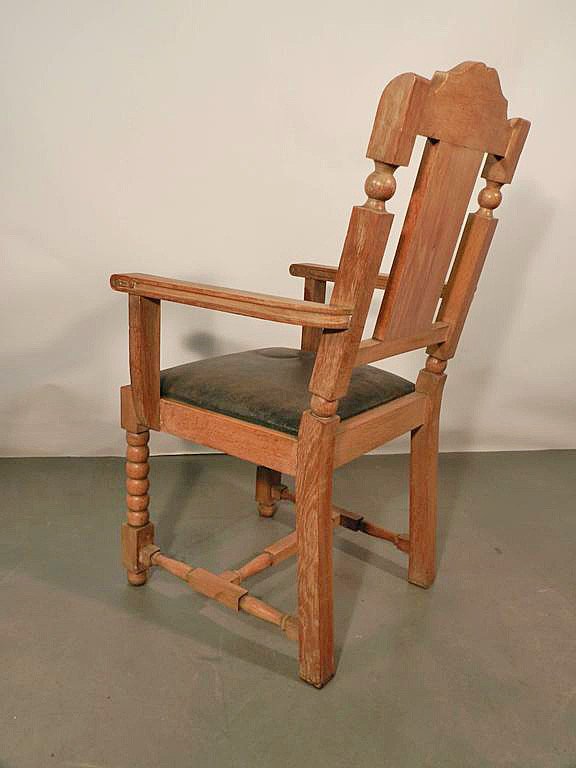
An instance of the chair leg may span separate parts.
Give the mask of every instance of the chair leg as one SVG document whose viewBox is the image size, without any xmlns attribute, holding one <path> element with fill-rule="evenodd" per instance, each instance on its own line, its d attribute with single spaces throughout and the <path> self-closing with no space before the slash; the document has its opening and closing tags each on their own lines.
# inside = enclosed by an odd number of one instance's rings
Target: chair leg
<svg viewBox="0 0 576 768">
<path fill-rule="evenodd" d="M 281 484 L 281 473 L 263 466 L 258 466 L 256 478 L 256 491 L 255 496 L 258 506 L 259 513 L 261 517 L 273 517 L 277 509 L 277 505 L 272 495 L 272 487 Z"/>
<path fill-rule="evenodd" d="M 126 485 L 127 521 L 123 526 L 122 534 L 123 548 L 123 561 L 127 571 L 128 582 L 134 586 L 143 585 L 147 579 L 147 569 L 142 568 L 139 559 L 139 553 L 142 547 L 153 542 L 154 527 L 149 521 L 149 482 L 148 478 L 149 468 L 148 460 L 149 454 L 148 442 L 149 438 L 149 431 L 137 432 L 126 431 L 127 446 L 125 470 L 126 474 Z"/>
<path fill-rule="evenodd" d="M 430 357 L 426 369 L 420 372 L 417 383 L 417 391 L 426 392 L 429 398 L 429 406 L 425 423 L 411 432 L 410 477 L 409 565 L 408 579 L 411 583 L 426 588 L 433 584 L 436 572 L 437 485 L 439 428 L 439 421 L 442 391 L 446 377 L 443 373 L 446 363 Z"/>
<path fill-rule="evenodd" d="M 296 481 L 296 503 L 298 558 L 298 605 L 300 678 L 318 688 L 323 687 L 333 676 L 335 671 L 333 629 L 332 524 L 331 505 L 335 431 L 338 417 L 319 418 L 308 410 L 303 415 L 300 427 Z"/>
</svg>

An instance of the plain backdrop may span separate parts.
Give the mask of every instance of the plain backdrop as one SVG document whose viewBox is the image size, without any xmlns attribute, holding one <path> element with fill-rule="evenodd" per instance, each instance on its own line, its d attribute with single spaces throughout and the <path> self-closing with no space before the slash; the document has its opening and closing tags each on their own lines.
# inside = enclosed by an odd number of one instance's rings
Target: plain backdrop
<svg viewBox="0 0 576 768">
<path fill-rule="evenodd" d="M 107 280 L 113 271 L 140 271 L 300 297 L 303 283 L 287 274 L 290 262 L 298 260 L 337 264 L 351 206 L 364 201 L 363 183 L 372 166 L 364 156 L 380 91 L 393 76 L 409 70 L 427 76 L 465 60 L 480 60 L 498 69 L 511 116 L 530 118 L 533 126 L 513 185 L 505 187 L 496 236 L 445 392 L 441 449 L 448 451 L 565 448 L 575 446 L 575 248 L 576 186 L 574 163 L 576 5 L 572 2 L 371 2 L 184 2 L 180 0 L 2 0 L 0 31 L 0 227 L 2 334 L 0 397 L 0 454 L 5 455 L 121 455 L 124 437 L 118 425 L 118 387 L 128 381 L 126 296 L 111 292 Z M 298 328 L 167 304 L 163 306 L 163 366 L 249 348 L 299 344 Z M 389 265 L 415 171 L 398 170 L 398 191 L 388 208 L 398 214 L 383 268 Z M 425 357 L 421 351 L 387 362 L 388 369 L 414 378 Z M 155 452 L 180 452 L 199 448 L 165 436 L 152 438 Z M 408 444 L 401 439 L 384 450 L 404 451 Z"/>
</svg>

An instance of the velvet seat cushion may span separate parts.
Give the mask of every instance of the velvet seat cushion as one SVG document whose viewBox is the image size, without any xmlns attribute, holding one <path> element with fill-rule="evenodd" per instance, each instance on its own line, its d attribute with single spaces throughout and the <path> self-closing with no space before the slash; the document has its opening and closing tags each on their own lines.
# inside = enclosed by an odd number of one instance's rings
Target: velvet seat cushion
<svg viewBox="0 0 576 768">
<path fill-rule="evenodd" d="M 161 396 L 297 436 L 302 412 L 309 408 L 310 396 L 308 388 L 315 357 L 314 353 L 286 348 L 267 348 L 226 355 L 177 366 L 161 371 Z M 347 395 L 340 400 L 338 411 L 342 421 L 414 391 L 414 384 L 393 374 L 365 364 L 354 369 Z"/>
</svg>

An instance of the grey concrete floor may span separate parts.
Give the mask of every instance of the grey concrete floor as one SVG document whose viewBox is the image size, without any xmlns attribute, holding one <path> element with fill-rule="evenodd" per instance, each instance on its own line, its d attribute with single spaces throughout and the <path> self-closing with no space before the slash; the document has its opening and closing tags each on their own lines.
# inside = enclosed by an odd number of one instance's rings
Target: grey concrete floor
<svg viewBox="0 0 576 768">
<path fill-rule="evenodd" d="M 207 601 L 167 574 L 155 573 L 146 588 L 129 588 L 118 562 L 118 526 L 123 514 L 123 466 L 119 459 L 8 459 L 0 461 L 2 554 L 0 558 L 0 767 L 5 768 L 83 767 L 88 768 L 260 768 L 490 767 L 547 768 L 576 766 L 576 451 L 530 453 L 450 454 L 441 456 L 439 575 L 435 586 L 427 592 L 406 583 L 404 556 L 386 543 L 339 528 L 335 538 L 337 677 L 320 692 L 297 680 L 296 647 L 274 628 Z M 272 521 L 258 518 L 252 499 L 255 468 L 224 456 L 189 456 L 152 459 L 152 508 L 161 547 L 193 564 L 215 569 L 237 565 L 292 529 L 293 513 L 286 503 Z M 406 530 L 406 456 L 365 457 L 336 472 L 335 501 L 398 530 Z M 280 608 L 295 609 L 295 564 L 286 563 L 252 580 L 253 592 Z"/>
</svg>

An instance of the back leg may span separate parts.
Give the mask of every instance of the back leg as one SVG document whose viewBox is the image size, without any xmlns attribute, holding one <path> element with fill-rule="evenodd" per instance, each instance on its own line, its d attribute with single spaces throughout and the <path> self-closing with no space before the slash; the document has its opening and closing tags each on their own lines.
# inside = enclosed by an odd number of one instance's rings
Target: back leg
<svg viewBox="0 0 576 768">
<path fill-rule="evenodd" d="M 281 473 L 263 466 L 258 466 L 256 478 L 256 491 L 255 496 L 258 506 L 260 516 L 265 517 L 273 517 L 277 509 L 277 504 L 272 492 L 272 487 L 281 485 Z"/>
<path fill-rule="evenodd" d="M 446 377 L 443 372 L 446 366 L 446 362 L 429 357 L 425 369 L 420 372 L 416 386 L 417 391 L 427 393 L 429 401 L 425 423 L 411 432 L 410 477 L 410 501 L 409 566 L 408 579 L 411 583 L 425 588 L 431 586 L 434 581 L 436 572 L 437 485 L 439 432 L 439 421 L 442 392 Z"/>
</svg>

